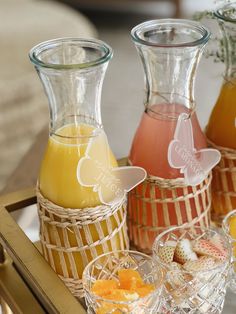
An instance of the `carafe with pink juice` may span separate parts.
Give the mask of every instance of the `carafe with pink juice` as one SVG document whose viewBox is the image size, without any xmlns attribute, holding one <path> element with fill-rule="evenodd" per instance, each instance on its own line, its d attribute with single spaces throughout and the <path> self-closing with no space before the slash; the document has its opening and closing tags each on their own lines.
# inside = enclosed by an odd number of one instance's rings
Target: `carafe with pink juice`
<svg viewBox="0 0 236 314">
<path fill-rule="evenodd" d="M 204 227 L 209 226 L 209 211 L 211 203 L 210 191 L 211 175 L 210 170 L 203 180 L 196 185 L 188 185 L 184 179 L 184 168 L 171 166 L 168 157 L 169 146 L 174 137 L 180 114 L 184 114 L 187 123 L 191 122 L 192 130 L 192 141 L 194 152 L 200 151 L 206 147 L 206 140 L 197 118 L 194 97 L 194 85 L 197 67 L 205 45 L 210 37 L 208 30 L 199 23 L 187 20 L 175 19 L 163 19 L 144 22 L 131 30 L 132 39 L 142 60 L 145 77 L 145 96 L 144 101 L 145 109 L 138 128 L 134 137 L 129 156 L 129 164 L 143 167 L 149 175 L 145 181 L 129 193 L 128 210 L 129 235 L 133 246 L 142 251 L 149 253 L 156 235 L 166 228 L 175 225 L 181 225 L 187 223 Z"/>
</svg>

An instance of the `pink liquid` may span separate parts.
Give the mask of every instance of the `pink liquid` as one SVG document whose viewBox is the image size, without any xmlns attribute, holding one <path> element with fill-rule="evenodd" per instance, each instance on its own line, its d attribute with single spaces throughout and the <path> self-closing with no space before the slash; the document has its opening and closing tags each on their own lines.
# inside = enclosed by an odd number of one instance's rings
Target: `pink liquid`
<svg viewBox="0 0 236 314">
<path fill-rule="evenodd" d="M 144 112 L 138 129 L 137 130 L 133 142 L 130 154 L 130 160 L 133 165 L 143 167 L 150 175 L 157 176 L 164 178 L 175 178 L 183 176 L 178 169 L 171 168 L 168 162 L 167 155 L 168 147 L 170 142 L 174 137 L 174 136 L 178 115 L 184 112 L 188 113 L 188 108 L 182 105 L 176 104 L 161 104 L 157 105 L 153 105 L 150 109 L 148 113 Z M 195 112 L 191 116 L 191 120 L 193 129 L 194 145 L 197 150 L 207 146 L 205 136 L 201 129 Z M 167 117 L 169 117 L 176 117 L 173 119 Z"/>
<path fill-rule="evenodd" d="M 177 188 L 173 195 L 172 189 L 162 188 L 147 181 L 142 183 L 129 193 L 128 201 L 129 231 L 129 236 L 132 243 L 137 249 L 150 254 L 153 242 L 157 235 L 168 227 L 190 222 L 200 215 L 205 213 L 204 209 L 209 205 L 210 200 L 207 193 L 203 197 L 199 195 L 197 203 L 192 196 L 199 190 L 200 186 L 195 188 L 190 186 Z M 136 132 L 130 154 L 130 160 L 133 165 L 144 167 L 149 175 L 172 179 L 182 176 L 179 169 L 175 169 L 171 168 L 168 162 L 167 155 L 168 147 L 170 142 L 174 137 L 175 130 L 179 114 L 184 112 L 188 113 L 188 109 L 182 105 L 161 104 L 152 106 L 148 113 L 144 112 L 140 125 Z M 197 150 L 206 147 L 206 141 L 197 119 L 196 113 L 192 113 L 191 120 L 193 129 L 194 145 Z M 209 218 L 206 211 L 206 214 L 197 225 L 204 227 L 209 226 Z M 192 195 L 188 200 L 187 204 L 183 201 L 175 202 L 175 198 L 184 196 L 185 195 Z M 164 203 L 159 201 L 161 199 L 169 199 L 169 201 Z M 178 215 L 176 209 L 178 209 L 181 216 L 181 220 Z M 176 117 L 171 119 L 166 116 Z"/>
</svg>

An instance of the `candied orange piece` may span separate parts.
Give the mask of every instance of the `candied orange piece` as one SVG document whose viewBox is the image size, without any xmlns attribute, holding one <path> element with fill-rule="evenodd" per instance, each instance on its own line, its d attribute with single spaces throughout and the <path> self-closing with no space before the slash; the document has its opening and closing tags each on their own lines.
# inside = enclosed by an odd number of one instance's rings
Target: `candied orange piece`
<svg viewBox="0 0 236 314">
<path fill-rule="evenodd" d="M 144 284 L 143 286 L 135 289 L 135 293 L 136 291 L 139 296 L 140 297 L 144 297 L 151 293 L 153 291 L 154 291 L 155 288 L 153 284 Z"/>
<path fill-rule="evenodd" d="M 122 269 L 118 271 L 118 276 L 120 284 L 120 288 L 128 290 L 134 290 L 138 287 L 140 287 L 144 284 L 142 279 L 138 271 L 131 269 Z"/>
<path fill-rule="evenodd" d="M 139 295 L 134 291 L 132 291 L 124 289 L 115 289 L 108 295 L 104 296 L 105 299 L 116 301 L 133 301 L 138 299 L 139 297 Z"/>
<path fill-rule="evenodd" d="M 102 306 L 96 310 L 96 314 L 106 314 L 111 312 L 112 310 L 112 314 L 119 314 L 121 313 L 117 306 L 114 307 L 114 305 L 105 303 L 104 301 L 102 305 Z"/>
<path fill-rule="evenodd" d="M 119 281 L 113 280 L 97 280 L 94 284 L 92 288 L 92 292 L 102 297 L 108 301 L 99 301 L 101 306 L 96 310 L 96 314 L 106 314 L 110 313 L 117 314 L 121 313 L 121 311 L 129 313 L 129 304 L 122 304 L 122 302 L 127 302 L 132 301 L 138 300 L 140 297 L 144 297 L 151 293 L 155 289 L 154 285 L 150 284 L 145 284 L 142 279 L 138 271 L 131 269 L 120 269 L 118 272 L 118 277 Z M 121 302 L 117 304 L 115 302 Z"/>
<path fill-rule="evenodd" d="M 96 280 L 91 289 L 92 292 L 97 295 L 102 297 L 107 295 L 111 293 L 114 289 L 118 289 L 119 285 L 119 284 L 116 280 L 110 279 L 112 280 Z"/>
<path fill-rule="evenodd" d="M 105 301 L 102 302 L 102 306 L 98 309 L 96 313 L 99 314 L 106 314 L 111 312 L 112 310 L 112 314 L 121 313 L 121 311 L 126 312 L 128 313 L 129 311 L 128 305 L 124 304 L 116 304 L 115 302 L 125 302 L 136 300 L 140 297 L 139 296 L 135 291 L 133 291 L 122 289 L 115 289 L 111 292 L 112 293 L 105 296 L 104 295 L 104 299 L 110 300 L 111 302 L 114 301 L 114 302 L 113 304 Z"/>
</svg>

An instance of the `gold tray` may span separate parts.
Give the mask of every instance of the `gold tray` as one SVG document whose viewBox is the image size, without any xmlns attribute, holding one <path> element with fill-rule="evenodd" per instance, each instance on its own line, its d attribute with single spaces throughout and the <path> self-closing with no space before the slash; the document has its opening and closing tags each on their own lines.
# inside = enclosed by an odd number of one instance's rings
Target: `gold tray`
<svg viewBox="0 0 236 314">
<path fill-rule="evenodd" d="M 86 314 L 86 310 L 70 292 L 56 274 L 50 267 L 41 254 L 38 247 L 38 243 L 32 243 L 10 214 L 31 205 L 36 205 L 36 198 L 34 188 L 28 189 L 5 195 L 0 197 L 0 294 L 0 298 L 3 314 L 33 314 L 51 313 L 68 314 Z M 229 291 L 227 291 L 225 306 L 223 312 L 225 314 L 231 314 L 235 313 L 236 303 L 236 299 L 234 294 Z M 126 158 L 119 161 L 119 165 L 126 165 Z"/>
<path fill-rule="evenodd" d="M 31 205 L 36 205 L 36 197 L 34 188 L 27 189 L 0 196 L 0 298 L 3 314 L 40 314 L 44 313 L 77 314 L 86 314 L 86 310 L 70 292 L 64 284 L 50 267 L 41 254 L 39 243 L 32 243 L 10 214 L 12 213 L 17 214 L 17 211 Z M 120 166 L 127 165 L 127 159 L 123 158 L 118 161 Z"/>
<path fill-rule="evenodd" d="M 37 244 L 33 244 L 14 220 L 10 214 L 11 212 L 16 211 L 30 205 L 36 204 L 36 198 L 34 188 L 29 189 L 5 195 L 0 197 L 0 291 L 0 295 L 3 313 L 26 314 L 58 313 L 63 314 L 86 314 L 85 310 L 79 302 L 69 291 L 53 270 L 50 267 L 44 259 L 37 247 Z"/>
</svg>

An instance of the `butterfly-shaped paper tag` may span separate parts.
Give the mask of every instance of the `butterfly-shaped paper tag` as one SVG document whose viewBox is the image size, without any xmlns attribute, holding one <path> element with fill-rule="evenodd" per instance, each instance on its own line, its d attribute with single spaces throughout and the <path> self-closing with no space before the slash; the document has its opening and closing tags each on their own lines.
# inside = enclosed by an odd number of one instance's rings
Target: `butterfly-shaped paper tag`
<svg viewBox="0 0 236 314">
<path fill-rule="evenodd" d="M 108 143 L 107 137 L 104 131 L 100 130 L 94 130 L 94 136 L 89 141 L 84 157 L 79 160 L 77 168 L 77 177 L 79 184 L 85 187 L 92 187 L 94 191 L 98 193 L 101 203 L 106 205 L 115 206 L 121 203 L 127 192 L 128 192 L 143 181 L 147 175 L 146 171 L 140 167 L 133 167 L 129 166 L 125 167 L 112 167 L 112 160 L 113 158 Z"/>
<path fill-rule="evenodd" d="M 201 149 L 197 151 L 194 147 L 194 143 L 192 125 L 191 121 L 187 113 L 183 113 L 178 117 L 177 125 L 175 130 L 174 139 L 170 143 L 168 149 L 168 161 L 171 167 L 181 170 L 179 171 L 184 174 L 184 180 L 187 185 L 194 186 L 200 184 L 207 176 L 210 171 L 221 159 L 221 155 L 219 151 L 215 149 L 205 148 L 207 149 Z"/>
</svg>

